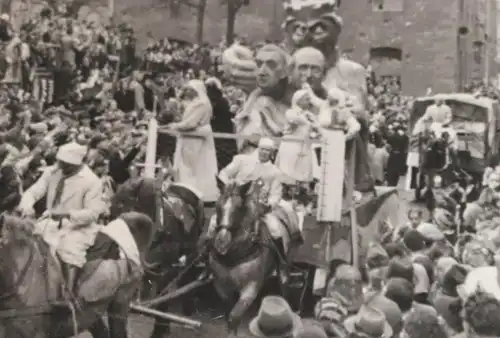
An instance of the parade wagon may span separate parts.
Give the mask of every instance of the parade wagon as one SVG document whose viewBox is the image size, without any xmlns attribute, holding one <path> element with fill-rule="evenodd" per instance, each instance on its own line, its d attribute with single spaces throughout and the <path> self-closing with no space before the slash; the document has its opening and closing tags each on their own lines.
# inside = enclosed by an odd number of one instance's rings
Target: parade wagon
<svg viewBox="0 0 500 338">
<path fill-rule="evenodd" d="M 426 170 L 422 167 L 423 149 L 420 134 L 415 134 L 415 125 L 424 114 L 427 108 L 438 100 L 442 100 L 451 108 L 453 117 L 450 127 L 456 132 L 458 140 L 458 150 L 457 154 L 460 170 L 475 182 L 480 180 L 490 158 L 498 153 L 498 149 L 500 145 L 500 138 L 496 135 L 500 127 L 500 107 L 496 101 L 483 97 L 475 97 L 469 94 L 461 93 L 451 93 L 417 98 L 414 102 L 409 121 L 410 145 L 407 161 L 408 168 L 407 189 L 415 188 L 416 199 L 420 199 L 420 191 L 426 184 Z"/>
<path fill-rule="evenodd" d="M 290 284 L 294 286 L 299 297 L 296 307 L 301 310 L 302 303 L 312 291 L 316 294 L 321 293 L 329 273 L 329 267 L 333 261 L 342 261 L 359 266 L 370 242 L 379 240 L 388 227 L 396 226 L 402 221 L 406 211 L 400 207 L 400 200 L 396 188 L 382 187 L 376 187 L 375 193 L 368 193 L 357 199 L 353 198 L 353 182 L 346 182 L 347 192 L 343 187 L 344 170 L 354 172 L 353 161 L 344 161 L 346 148 L 337 146 L 345 143 L 345 136 L 337 131 L 332 133 L 330 142 L 322 141 L 322 154 L 320 187 L 318 197 L 317 209 L 306 215 L 303 225 L 303 231 L 304 243 L 299 247 L 292 250 L 291 257 L 293 264 Z M 176 133 L 158 128 L 154 120 L 150 126 L 150 145 L 158 144 L 157 153 L 163 153 L 177 135 Z M 151 149 L 146 163 L 151 164 L 146 167 L 147 175 L 153 175 L 154 154 L 156 150 Z M 213 133 L 213 138 L 228 139 L 236 139 L 238 135 L 231 134 Z M 206 207 L 205 212 L 207 221 L 213 213 L 213 207 Z M 348 158 L 354 158 L 354 154 L 349 154 Z M 163 298 L 170 300 L 170 295 Z M 352 179 L 354 175 L 346 175 Z M 192 135 L 193 138 L 201 135 Z M 184 133 L 183 137 L 189 136 Z"/>
</svg>

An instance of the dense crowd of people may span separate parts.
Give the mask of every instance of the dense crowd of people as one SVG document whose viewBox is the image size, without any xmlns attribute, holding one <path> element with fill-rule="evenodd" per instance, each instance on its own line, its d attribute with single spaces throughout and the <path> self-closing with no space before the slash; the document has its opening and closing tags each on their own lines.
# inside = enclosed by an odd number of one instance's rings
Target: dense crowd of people
<svg viewBox="0 0 500 338">
<path fill-rule="evenodd" d="M 0 120 L 0 213 L 22 211 L 27 214 L 43 215 L 48 201 L 34 196 L 36 189 L 42 189 L 40 179 L 50 177 L 57 163 L 65 176 L 71 175 L 85 163 L 89 168 L 88 177 L 98 188 L 93 193 L 103 196 L 104 205 L 95 207 L 101 220 L 106 220 L 111 199 L 118 185 L 140 174 L 145 161 L 148 121 L 153 116 L 173 133 L 192 130 L 189 113 L 199 114 L 213 132 L 234 133 L 234 119 L 243 109 L 248 96 L 244 91 L 232 86 L 221 77 L 218 57 L 214 57 L 209 46 L 199 46 L 167 40 L 152 41 L 141 57 L 136 56 L 134 30 L 129 26 L 102 25 L 76 20 L 68 8 L 47 8 L 41 12 L 38 19 L 22 26 L 20 31 L 14 31 L 5 14 L 0 17 L 0 38 L 3 42 L 4 56 L 0 63 L 0 70 L 3 75 Z M 311 338 L 320 337 L 385 338 L 500 337 L 500 280 L 500 260 L 496 255 L 495 243 L 490 244 L 498 218 L 500 166 L 492 161 L 479 200 L 470 202 L 465 225 L 489 239 L 470 235 L 467 241 L 460 242 L 459 254 L 450 249 L 450 235 L 437 219 L 451 216 L 442 209 L 450 210 L 461 203 L 444 194 L 443 201 L 437 200 L 430 224 L 419 209 L 410 210 L 407 224 L 397 226 L 386 234 L 387 241 L 369 246 L 364 267 L 360 269 L 347 265 L 337 266 L 328 281 L 323 296 L 316 305 L 314 319 L 301 319 L 291 309 L 284 298 L 273 296 L 263 298 L 258 316 L 251 321 L 249 328 L 251 334 L 258 337 Z M 405 162 L 408 150 L 408 121 L 413 99 L 402 95 L 398 77 L 377 77 L 369 71 L 366 76 L 370 117 L 368 153 L 372 175 L 377 185 L 397 186 L 401 176 L 406 173 Z M 237 153 L 237 142 L 232 139 L 214 139 L 215 158 L 208 153 L 203 167 L 196 170 L 206 173 L 214 168 L 216 174 L 231 163 Z M 159 139 L 159 157 L 185 160 L 190 157 L 179 148 L 193 146 L 187 138 L 178 140 L 172 134 Z M 295 92 L 287 118 L 300 121 L 299 112 L 307 112 L 311 104 L 300 99 L 312 93 L 309 87 Z M 479 82 L 468 87 L 467 92 L 498 99 L 498 90 Z M 267 146 L 278 152 L 277 166 L 286 162 L 284 147 Z M 59 208 L 50 215 L 57 218 L 76 217 Z M 56 205 L 61 201 L 62 187 L 57 186 L 52 193 Z M 317 132 L 318 127 L 304 117 L 305 123 L 313 127 L 306 134 Z M 312 172 L 308 172 L 300 182 L 312 181 Z M 280 134 L 293 134 L 288 128 Z"/>
</svg>

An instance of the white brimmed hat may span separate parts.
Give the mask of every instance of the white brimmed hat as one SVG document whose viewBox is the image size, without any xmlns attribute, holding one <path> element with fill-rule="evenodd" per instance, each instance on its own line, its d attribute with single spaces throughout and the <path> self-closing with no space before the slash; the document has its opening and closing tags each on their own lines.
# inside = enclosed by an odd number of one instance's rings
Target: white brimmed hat
<svg viewBox="0 0 500 338">
<path fill-rule="evenodd" d="M 73 142 L 74 143 L 69 143 L 64 145 L 60 147 L 56 156 L 56 160 L 66 163 L 76 165 L 81 165 L 87 153 L 87 147 L 81 145 Z"/>
</svg>

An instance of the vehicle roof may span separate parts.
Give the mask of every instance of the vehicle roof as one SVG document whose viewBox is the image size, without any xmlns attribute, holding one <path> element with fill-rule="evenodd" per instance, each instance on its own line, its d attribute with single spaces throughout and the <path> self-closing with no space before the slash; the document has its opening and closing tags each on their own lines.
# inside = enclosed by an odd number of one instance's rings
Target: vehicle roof
<svg viewBox="0 0 500 338">
<path fill-rule="evenodd" d="M 467 93 L 441 93 L 443 94 L 438 94 L 431 96 L 419 97 L 414 101 L 434 101 L 439 99 L 446 100 L 453 100 L 474 105 L 480 106 L 486 108 L 491 108 L 495 101 L 489 98 L 485 97 L 477 97 L 471 94 Z"/>
</svg>

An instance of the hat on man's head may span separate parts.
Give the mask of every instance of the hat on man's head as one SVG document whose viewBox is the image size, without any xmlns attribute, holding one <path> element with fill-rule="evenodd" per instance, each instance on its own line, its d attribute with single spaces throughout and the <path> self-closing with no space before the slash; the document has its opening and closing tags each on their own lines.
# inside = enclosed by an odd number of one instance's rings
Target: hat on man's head
<svg viewBox="0 0 500 338">
<path fill-rule="evenodd" d="M 403 315 L 398 305 L 393 301 L 386 297 L 383 293 L 377 291 L 373 292 L 368 292 L 365 296 L 366 304 L 367 304 L 383 312 L 394 333 L 399 334 L 403 327 Z"/>
<path fill-rule="evenodd" d="M 257 337 L 292 338 L 296 335 L 298 331 L 302 326 L 301 318 L 291 310 L 290 306 L 284 298 L 276 296 L 268 296 L 263 299 L 257 316 L 249 323 L 249 330 L 251 334 Z"/>
<path fill-rule="evenodd" d="M 275 150 L 276 149 L 276 145 L 274 141 L 272 139 L 263 137 L 263 138 L 260 139 L 258 144 L 258 148 L 263 149 Z"/>
<path fill-rule="evenodd" d="M 56 156 L 56 160 L 66 163 L 76 165 L 81 165 L 87 153 L 87 147 L 74 142 L 63 145 L 60 147 Z"/>
<path fill-rule="evenodd" d="M 416 229 L 426 240 L 433 241 L 439 241 L 444 239 L 445 237 L 444 233 L 442 232 L 436 224 L 431 223 L 427 222 L 422 222 Z"/>
<path fill-rule="evenodd" d="M 304 321 L 303 323 L 303 327 L 299 329 L 294 338 L 328 338 L 328 336 L 320 323 L 317 323 L 308 321 Z"/>
<path fill-rule="evenodd" d="M 360 309 L 357 314 L 346 319 L 344 325 L 347 331 L 352 334 L 360 333 L 369 337 L 386 338 L 391 338 L 393 331 L 383 312 L 371 306 L 364 305 Z"/>
</svg>

